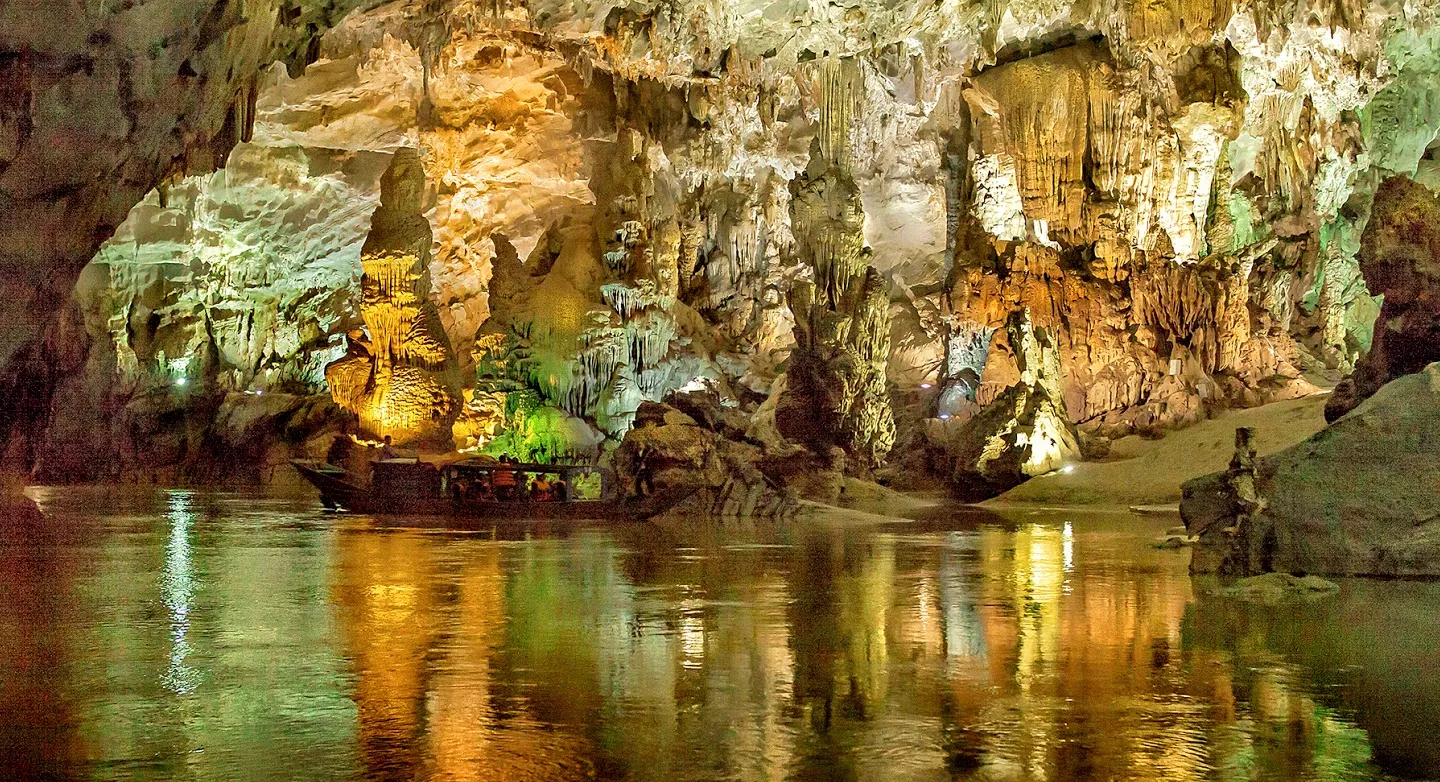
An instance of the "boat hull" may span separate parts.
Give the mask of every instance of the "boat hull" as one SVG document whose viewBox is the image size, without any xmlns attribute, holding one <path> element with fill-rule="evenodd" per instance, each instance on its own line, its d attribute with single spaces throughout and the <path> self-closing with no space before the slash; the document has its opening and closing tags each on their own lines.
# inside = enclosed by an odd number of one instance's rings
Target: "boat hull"
<svg viewBox="0 0 1440 782">
<path fill-rule="evenodd" d="M 679 489 L 659 492 L 643 498 L 562 501 L 462 501 L 440 496 L 379 494 L 355 482 L 342 470 L 329 464 L 307 460 L 293 460 L 292 464 L 300 475 L 319 490 L 322 503 L 327 507 L 368 514 L 421 516 L 442 516 L 499 520 L 644 520 L 670 509 L 694 493 L 694 489 Z"/>
</svg>

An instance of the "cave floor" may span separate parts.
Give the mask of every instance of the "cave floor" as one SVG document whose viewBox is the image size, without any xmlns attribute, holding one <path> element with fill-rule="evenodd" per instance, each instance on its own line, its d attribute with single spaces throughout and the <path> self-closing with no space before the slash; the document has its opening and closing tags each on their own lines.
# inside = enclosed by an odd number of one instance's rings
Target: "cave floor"
<svg viewBox="0 0 1440 782">
<path fill-rule="evenodd" d="M 781 525 L 677 521 L 618 526 L 505 523 L 460 530 L 324 513 L 314 501 L 216 492 L 34 489 L 44 519 L 0 526 L 0 556 L 8 597 L 0 603 L 0 761 L 20 778 L 193 779 L 349 779 L 1104 779 L 1375 779 L 1439 768 L 1440 683 L 1414 666 L 1440 637 L 1440 583 L 1345 581 L 1335 598 L 1275 609 L 1225 601 L 1187 575 L 1188 552 L 1153 547 L 1169 521 L 1082 511 L 932 509 L 917 520 L 864 523 L 821 515 Z"/>
</svg>

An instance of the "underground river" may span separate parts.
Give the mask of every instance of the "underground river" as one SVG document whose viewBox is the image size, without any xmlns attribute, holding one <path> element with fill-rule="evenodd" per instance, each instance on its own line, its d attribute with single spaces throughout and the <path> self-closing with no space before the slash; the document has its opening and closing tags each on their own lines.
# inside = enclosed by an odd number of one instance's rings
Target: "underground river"
<svg viewBox="0 0 1440 782">
<path fill-rule="evenodd" d="M 1189 553 L 1152 545 L 1171 521 L 1053 511 L 936 511 L 917 521 L 875 522 L 822 518 L 784 524 L 488 525 L 466 530 L 397 525 L 323 512 L 311 499 L 203 492 L 31 489 L 44 514 L 0 526 L 0 753 L 12 775 L 61 779 L 687 780 L 1190 779 L 1358 780 L 1429 777 L 1440 764 L 1440 684 L 1431 673 L 1440 643 L 1440 583 L 1344 580 L 1339 597 L 1272 609 L 1209 596 L 1187 573 Z"/>
</svg>

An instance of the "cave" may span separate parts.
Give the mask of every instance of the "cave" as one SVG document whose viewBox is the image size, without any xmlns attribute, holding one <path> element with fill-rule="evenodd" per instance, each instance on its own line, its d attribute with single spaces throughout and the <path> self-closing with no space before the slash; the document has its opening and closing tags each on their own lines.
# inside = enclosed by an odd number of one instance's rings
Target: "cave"
<svg viewBox="0 0 1440 782">
<path fill-rule="evenodd" d="M 520 779 L 1434 779 L 1440 718 L 1440 461 L 1440 4 L 1430 0 L 996 2 L 965 0 L 0 0 L 0 585 L 0 761 L 16 779 L 129 778 Z"/>
</svg>

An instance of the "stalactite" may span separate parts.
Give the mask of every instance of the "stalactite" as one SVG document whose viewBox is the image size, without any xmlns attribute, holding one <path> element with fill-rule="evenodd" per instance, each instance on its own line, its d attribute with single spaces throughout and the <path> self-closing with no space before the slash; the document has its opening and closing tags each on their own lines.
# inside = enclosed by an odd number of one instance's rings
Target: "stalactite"
<svg viewBox="0 0 1440 782">
<path fill-rule="evenodd" d="M 1087 75 L 1101 67 L 1095 53 L 1088 47 L 1071 47 L 995 68 L 978 75 L 975 82 L 1000 104 L 1000 127 L 1006 149 L 1016 162 L 1019 188 L 1028 219 L 1047 221 L 1052 229 L 1080 230 L 1086 189 L 1084 167 L 1088 146 L 1087 122 L 1075 120 L 1086 117 L 1090 107 L 1090 89 Z"/>
<path fill-rule="evenodd" d="M 850 158 L 850 147 L 849 136 L 853 125 L 857 83 L 860 77 L 854 61 L 838 57 L 826 57 L 820 61 L 819 76 L 821 85 L 819 126 L 818 131 L 820 157 L 828 166 L 848 169 Z"/>
</svg>

